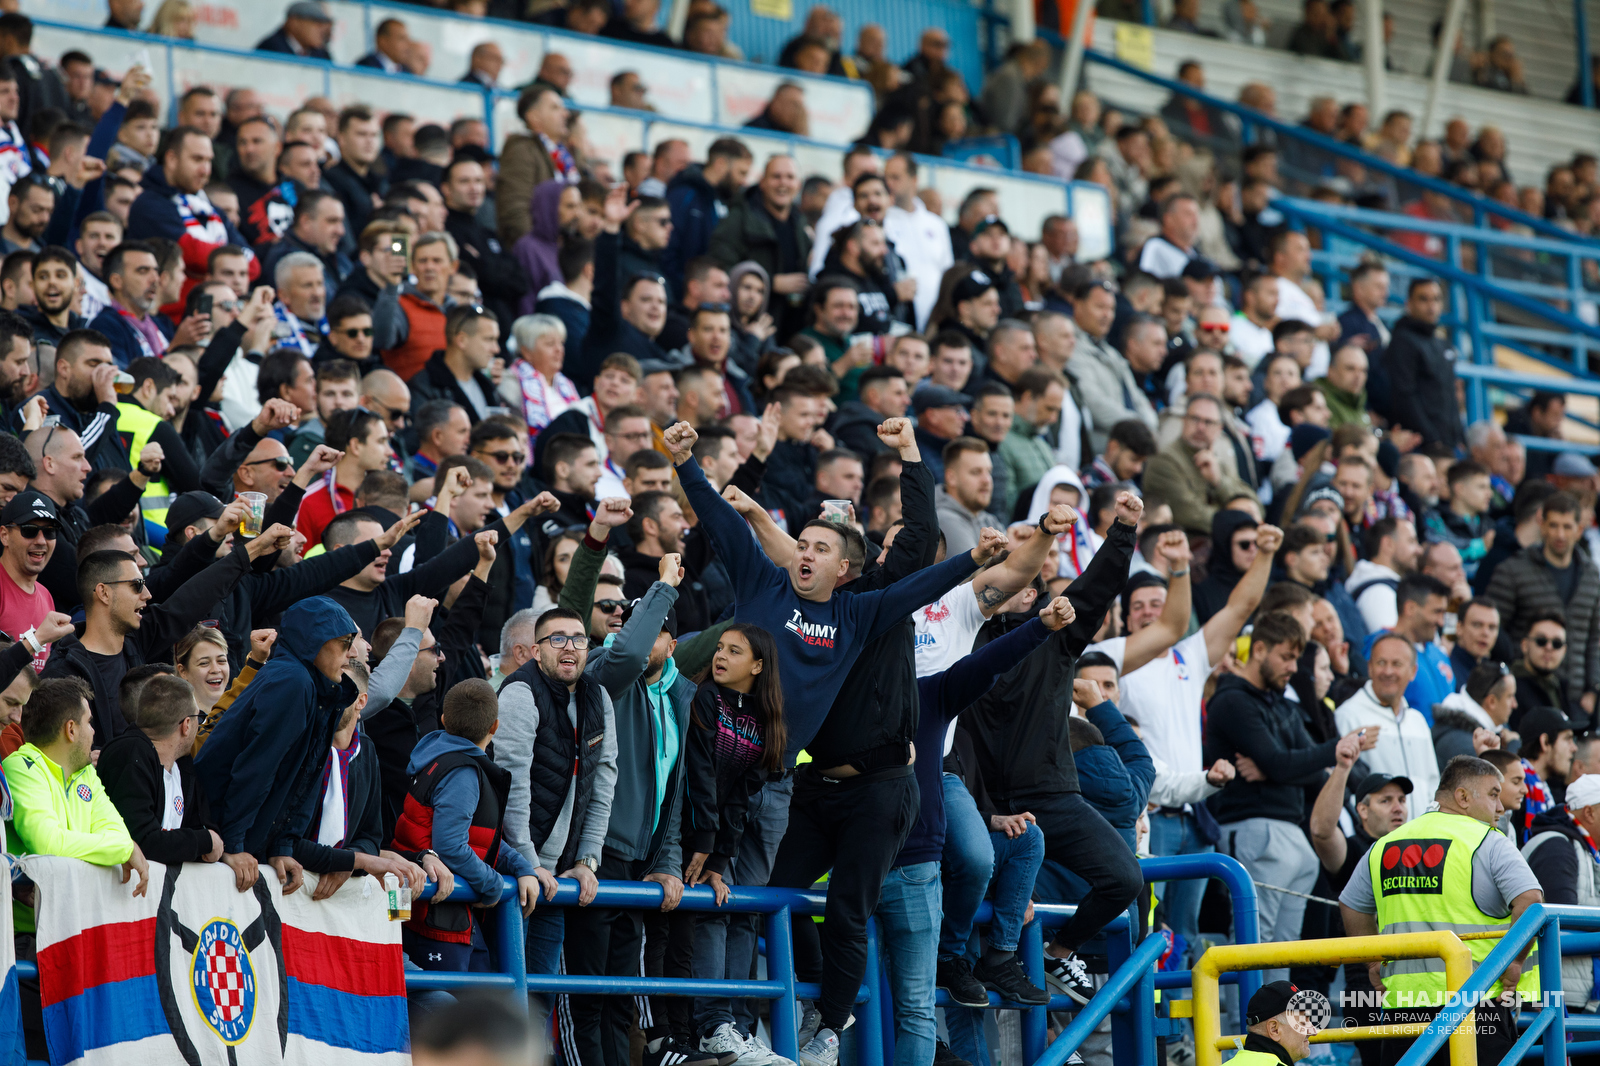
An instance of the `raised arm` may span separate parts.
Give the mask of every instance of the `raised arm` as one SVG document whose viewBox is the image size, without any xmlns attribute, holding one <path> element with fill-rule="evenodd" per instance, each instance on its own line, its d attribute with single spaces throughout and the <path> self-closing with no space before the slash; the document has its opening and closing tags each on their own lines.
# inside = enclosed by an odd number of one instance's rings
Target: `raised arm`
<svg viewBox="0 0 1600 1066">
<path fill-rule="evenodd" d="M 1069 599 L 1062 595 L 1053 600 L 1034 618 L 957 661 L 942 675 L 939 712 L 947 719 L 953 718 L 987 692 L 1005 674 L 1041 645 L 1051 634 L 1071 623 L 1076 614 Z M 924 705 L 924 713 L 935 709 Z"/>
<path fill-rule="evenodd" d="M 607 542 L 612 530 L 628 521 L 632 514 L 627 497 L 617 497 L 600 501 L 585 536 L 576 549 L 558 600 L 558 606 L 575 612 L 582 618 L 587 619 L 593 606 L 594 592 L 605 557 Z"/>
<path fill-rule="evenodd" d="M 1192 587 L 1190 575 L 1191 554 L 1186 534 L 1180 530 L 1172 530 L 1161 535 L 1157 541 L 1157 550 L 1168 562 L 1170 572 L 1167 597 L 1160 615 L 1154 623 L 1128 636 L 1125 644 L 1122 673 L 1129 674 L 1158 657 L 1184 637 L 1192 610 Z"/>
<path fill-rule="evenodd" d="M 661 577 L 647 590 L 610 646 L 590 650 L 588 672 L 617 700 L 643 673 L 668 611 L 678 598 L 677 586 L 684 576 L 677 553 L 666 553 L 660 563 Z"/>
<path fill-rule="evenodd" d="M 665 442 L 676 466 L 682 488 L 729 571 L 739 595 L 750 595 L 779 576 L 777 567 L 761 552 L 745 522 L 727 501 L 723 500 L 707 480 L 691 450 L 699 437 L 687 422 L 679 422 L 665 430 Z"/>
<path fill-rule="evenodd" d="M 1082 574 L 1069 585 L 1064 594 L 1071 600 L 1075 613 L 1075 619 L 1051 640 L 1063 653 L 1077 657 L 1086 648 L 1102 625 L 1105 614 L 1127 583 L 1128 570 L 1134 548 L 1137 526 L 1143 512 L 1143 502 L 1134 492 L 1124 491 L 1117 496 L 1116 517 L 1104 541 Z"/>
<path fill-rule="evenodd" d="M 1203 627 L 1206 641 L 1208 660 L 1214 664 L 1221 661 L 1226 654 L 1228 644 L 1237 636 L 1258 605 L 1267 585 L 1274 556 L 1283 540 L 1283 532 L 1270 524 L 1257 527 L 1257 554 L 1250 567 L 1231 593 L 1226 604 Z"/>
<path fill-rule="evenodd" d="M 992 617 L 999 607 L 1039 575 L 1048 557 L 1049 549 L 1059 535 L 1071 529 L 1079 517 L 1076 511 L 1064 504 L 1057 504 L 1049 509 L 1022 546 L 1010 552 L 1004 561 L 981 571 L 972 579 L 972 588 L 984 617 Z"/>
<path fill-rule="evenodd" d="M 876 429 L 881 442 L 898 450 L 902 461 L 901 490 L 903 524 L 886 554 L 881 581 L 897 581 L 934 564 L 938 549 L 939 527 L 934 501 L 934 480 L 931 472 L 921 460 L 912 422 L 906 418 L 889 418 Z"/>
<path fill-rule="evenodd" d="M 1309 827 L 1311 842 L 1324 868 L 1331 872 L 1339 871 L 1347 858 L 1348 843 L 1339 826 L 1349 775 L 1359 753 L 1358 745 L 1341 743 L 1335 749 L 1336 763 L 1318 794 L 1310 816 Z"/>
</svg>

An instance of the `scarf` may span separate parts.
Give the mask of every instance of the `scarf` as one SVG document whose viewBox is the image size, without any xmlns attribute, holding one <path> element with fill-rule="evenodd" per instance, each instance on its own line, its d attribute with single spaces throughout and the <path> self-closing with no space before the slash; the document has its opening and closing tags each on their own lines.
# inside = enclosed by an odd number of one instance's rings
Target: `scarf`
<svg viewBox="0 0 1600 1066">
<path fill-rule="evenodd" d="M 8 185 L 14 185 L 20 182 L 32 172 L 33 168 L 29 148 L 16 122 L 7 122 L 0 125 L 0 177 Z"/>
<path fill-rule="evenodd" d="M 576 184 L 580 177 L 575 159 L 567 146 L 554 141 L 540 132 L 538 136 L 553 166 L 556 180 L 566 184 Z"/>
<path fill-rule="evenodd" d="M 1525 844 L 1531 835 L 1531 827 L 1536 816 L 1551 807 L 1551 799 L 1547 787 L 1537 772 L 1525 758 L 1521 762 L 1524 773 L 1527 793 L 1523 803 L 1523 825 L 1519 833 L 1519 844 Z"/>
<path fill-rule="evenodd" d="M 273 332 L 275 338 L 280 346 L 297 347 L 308 360 L 313 358 L 323 337 L 327 330 L 326 316 L 311 329 L 314 335 L 308 335 L 307 324 L 300 319 L 280 301 L 274 304 L 274 313 L 278 323 Z"/>
<path fill-rule="evenodd" d="M 510 366 L 517 376 L 521 393 L 524 420 L 529 427 L 530 439 L 537 437 L 538 433 L 556 417 L 580 400 L 576 386 L 558 371 L 552 384 L 547 384 L 541 374 L 526 359 L 519 359 Z"/>
<path fill-rule="evenodd" d="M 184 230 L 184 235 L 204 244 L 218 245 L 228 243 L 228 235 L 225 221 L 203 191 L 192 194 L 177 193 L 172 198 Z M 247 250 L 246 255 L 254 255 Z"/>
<path fill-rule="evenodd" d="M 319 790 L 322 800 L 314 834 L 318 843 L 335 848 L 341 848 L 348 837 L 349 823 L 348 788 L 350 763 L 359 752 L 361 737 L 358 730 L 347 749 L 341 750 L 331 747 L 322 772 Z"/>
<path fill-rule="evenodd" d="M 341 496 L 342 489 L 336 482 L 336 468 L 330 468 L 322 477 L 322 486 L 329 496 L 335 515 L 343 514 L 350 506 L 345 504 Z"/>
<path fill-rule="evenodd" d="M 120 305 L 114 305 L 120 315 L 124 317 L 135 330 L 143 355 L 147 357 L 158 357 L 165 352 L 167 345 L 166 339 L 149 314 L 141 319 Z"/>
</svg>

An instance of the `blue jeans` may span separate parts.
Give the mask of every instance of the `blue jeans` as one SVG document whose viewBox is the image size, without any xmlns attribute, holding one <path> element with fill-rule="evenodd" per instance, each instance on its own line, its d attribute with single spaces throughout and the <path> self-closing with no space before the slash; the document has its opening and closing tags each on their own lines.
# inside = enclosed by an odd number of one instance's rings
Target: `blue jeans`
<svg viewBox="0 0 1600 1066">
<path fill-rule="evenodd" d="M 1149 846 L 1152 854 L 1158 856 L 1171 856 L 1214 852 L 1214 846 L 1201 840 L 1194 815 L 1161 810 L 1151 813 Z M 1158 893 L 1164 904 L 1167 917 L 1174 931 L 1184 938 L 1192 958 L 1198 941 L 1198 919 L 1207 882 L 1203 879 L 1166 882 Z"/>
<path fill-rule="evenodd" d="M 961 778 L 945 772 L 942 776 L 946 825 L 946 834 L 942 858 L 945 885 L 943 902 L 944 912 L 939 947 L 940 958 L 952 958 L 966 954 L 973 928 L 973 919 L 986 893 L 996 861 L 990 830 Z"/>
<path fill-rule="evenodd" d="M 987 937 L 990 948 L 1016 952 L 1037 873 L 1042 865 L 1045 851 L 1044 834 L 1036 824 L 1029 824 L 1022 835 L 1012 839 L 1002 832 L 991 832 L 990 837 L 995 857 L 996 871 L 991 883 L 994 917 Z"/>
<path fill-rule="evenodd" d="M 934 1003 L 937 954 L 940 932 L 941 895 L 940 862 L 934 861 L 892 868 L 883 883 L 876 911 L 894 1010 L 896 1047 L 893 1066 L 931 1066 L 938 1034 Z"/>
<path fill-rule="evenodd" d="M 750 802 L 746 824 L 737 854 L 731 859 L 723 876 L 727 884 L 748 887 L 765 887 L 787 823 L 794 779 L 790 778 L 766 783 Z M 761 915 L 707 913 L 696 916 L 691 965 L 694 978 L 744 981 L 752 979 Z M 694 1021 L 698 1036 L 708 1036 L 722 1023 L 733 1022 L 745 1036 L 753 1035 L 756 1026 L 755 1015 L 746 1000 L 700 997 L 695 1000 Z"/>
<path fill-rule="evenodd" d="M 539 906 L 526 918 L 525 935 L 525 959 L 526 969 L 529 974 L 554 975 L 561 972 L 561 957 L 565 926 L 563 910 L 544 900 L 541 895 Z"/>
</svg>

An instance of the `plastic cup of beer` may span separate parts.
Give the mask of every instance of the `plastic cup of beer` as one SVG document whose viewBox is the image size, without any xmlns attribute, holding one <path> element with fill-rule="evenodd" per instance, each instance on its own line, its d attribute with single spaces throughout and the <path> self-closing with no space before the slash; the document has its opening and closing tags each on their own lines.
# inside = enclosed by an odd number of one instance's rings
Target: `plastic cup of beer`
<svg viewBox="0 0 1600 1066">
<path fill-rule="evenodd" d="M 114 379 L 114 390 L 120 395 L 131 395 L 135 388 L 135 378 L 126 371 L 119 371 Z"/>
<path fill-rule="evenodd" d="M 383 879 L 389 921 L 409 921 L 411 917 L 411 891 L 409 882 L 400 880 L 392 873 L 386 873 Z"/>
<path fill-rule="evenodd" d="M 247 508 L 240 521 L 240 535 L 247 537 L 259 536 L 262 532 L 267 498 L 265 494 L 254 492 L 245 492 L 238 495 L 246 503 Z"/>
<path fill-rule="evenodd" d="M 852 501 L 843 499 L 830 499 L 823 501 L 820 517 L 824 520 L 843 524 L 847 524 L 851 521 L 850 512 Z"/>
</svg>

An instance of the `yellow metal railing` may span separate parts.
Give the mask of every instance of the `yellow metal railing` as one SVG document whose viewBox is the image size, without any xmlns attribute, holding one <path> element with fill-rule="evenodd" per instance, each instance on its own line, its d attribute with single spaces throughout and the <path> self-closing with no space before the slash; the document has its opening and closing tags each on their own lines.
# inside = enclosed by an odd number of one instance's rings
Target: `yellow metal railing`
<svg viewBox="0 0 1600 1066">
<path fill-rule="evenodd" d="M 1220 1022 L 1219 977 L 1226 972 L 1287 967 L 1306 964 L 1332 965 L 1405 959 L 1440 958 L 1445 964 L 1446 990 L 1459 990 L 1473 971 L 1471 954 L 1461 939 L 1451 932 L 1434 931 L 1260 944 L 1226 945 L 1209 948 L 1193 969 L 1192 1001 L 1172 1001 L 1172 1017 L 1192 1016 L 1195 1036 L 1196 1066 L 1221 1066 L 1221 1053 L 1243 1037 L 1223 1036 Z M 1313 1044 L 1421 1035 L 1428 1023 L 1401 1023 L 1389 1025 L 1330 1027 L 1310 1038 Z M 1478 1066 L 1470 1013 L 1449 1038 L 1451 1066 Z M 1500 936 L 1496 933 L 1468 936 Z"/>
</svg>

